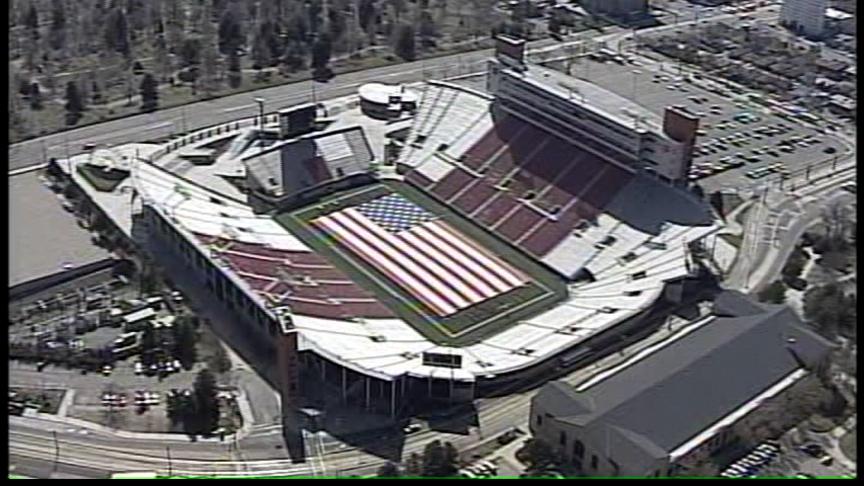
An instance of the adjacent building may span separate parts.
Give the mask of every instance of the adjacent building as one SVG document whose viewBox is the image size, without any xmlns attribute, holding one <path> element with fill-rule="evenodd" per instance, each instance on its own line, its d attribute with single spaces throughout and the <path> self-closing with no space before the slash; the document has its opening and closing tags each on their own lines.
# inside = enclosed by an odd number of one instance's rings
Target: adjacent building
<svg viewBox="0 0 864 486">
<path fill-rule="evenodd" d="M 780 23 L 789 28 L 797 33 L 811 37 L 818 37 L 824 34 L 826 19 L 826 13 L 828 5 L 828 0 L 784 0 L 780 13 Z"/>
<path fill-rule="evenodd" d="M 648 0 L 581 0 L 581 4 L 585 10 L 594 15 L 603 15 L 622 18 L 634 18 L 645 15 L 648 11 Z"/>
<path fill-rule="evenodd" d="M 789 307 L 756 305 L 741 294 L 729 291 L 718 296 L 713 314 L 694 324 L 695 329 L 669 343 L 639 355 L 575 388 L 562 382 L 548 383 L 532 401 L 530 427 L 534 435 L 553 446 L 566 464 L 590 476 L 659 476 L 710 473 L 699 469 L 713 453 L 739 438 L 760 440 L 761 425 L 769 420 L 782 420 L 798 390 L 815 385 L 817 372 L 824 366 L 830 344 L 803 325 Z"/>
<path fill-rule="evenodd" d="M 503 109 L 520 117 L 525 117 L 594 154 L 628 169 L 654 174 L 669 182 L 685 182 L 692 160 L 693 148 L 700 121 L 686 112 L 667 107 L 662 117 L 632 101 L 597 85 L 541 66 L 527 63 L 524 54 L 524 41 L 498 36 L 495 59 L 489 60 L 488 91 L 494 94 Z"/>
</svg>

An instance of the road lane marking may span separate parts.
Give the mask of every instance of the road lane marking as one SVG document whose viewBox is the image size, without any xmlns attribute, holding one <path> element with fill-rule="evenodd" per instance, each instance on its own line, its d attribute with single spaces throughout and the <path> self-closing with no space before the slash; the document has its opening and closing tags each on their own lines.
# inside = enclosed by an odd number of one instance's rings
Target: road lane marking
<svg viewBox="0 0 864 486">
<path fill-rule="evenodd" d="M 236 107 L 223 109 L 222 111 L 227 113 L 256 107 L 258 105 L 254 104 L 247 104 L 249 105 L 244 105 Z"/>
</svg>

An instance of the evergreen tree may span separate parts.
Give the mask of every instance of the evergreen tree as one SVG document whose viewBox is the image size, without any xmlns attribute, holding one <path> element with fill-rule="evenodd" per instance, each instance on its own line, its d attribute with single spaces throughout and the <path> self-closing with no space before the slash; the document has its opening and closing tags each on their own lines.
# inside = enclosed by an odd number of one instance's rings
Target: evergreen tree
<svg viewBox="0 0 864 486">
<path fill-rule="evenodd" d="M 43 106 L 42 102 L 42 98 L 40 89 L 39 84 L 34 82 L 30 84 L 29 91 L 29 97 L 30 105 L 31 109 L 36 110 L 41 110 Z"/>
<path fill-rule="evenodd" d="M 35 41 L 39 41 L 39 32 L 38 28 L 39 22 L 38 13 L 35 6 L 35 2 L 33 2 L 28 9 L 24 19 L 24 24 L 27 29 L 31 34 L 31 38 Z"/>
<path fill-rule="evenodd" d="M 131 53 L 131 49 L 128 24 L 125 13 L 120 9 L 115 9 L 108 18 L 105 33 L 106 46 L 110 49 L 119 53 L 128 58 Z"/>
<path fill-rule="evenodd" d="M 185 369 L 188 370 L 192 368 L 197 359 L 197 352 L 196 348 L 197 338 L 197 334 L 188 316 L 180 316 L 175 321 L 172 329 L 173 339 L 173 344 L 172 355 L 179 360 Z"/>
<path fill-rule="evenodd" d="M 785 296 L 786 286 L 780 280 L 774 282 L 759 293 L 758 297 L 760 301 L 775 304 L 782 304 L 785 300 Z"/>
<path fill-rule="evenodd" d="M 183 67 L 200 64 L 201 43 L 202 44 L 201 38 L 195 37 L 190 37 L 185 39 L 182 43 L 178 54 L 183 64 Z"/>
<path fill-rule="evenodd" d="M 449 443 L 442 444 L 438 439 L 428 444 L 424 450 L 423 461 L 423 476 L 432 477 L 450 477 L 455 476 L 458 470 L 458 453 L 455 448 Z"/>
<path fill-rule="evenodd" d="M 283 67 L 288 72 L 295 72 L 304 68 L 305 66 L 305 59 L 306 53 L 303 47 L 303 43 L 296 41 L 290 41 L 282 58 Z"/>
<path fill-rule="evenodd" d="M 270 66 L 271 62 L 270 48 L 269 47 L 268 40 L 265 32 L 260 31 L 254 38 L 251 55 L 253 62 L 252 68 L 255 69 L 260 70 Z"/>
<path fill-rule="evenodd" d="M 93 103 L 96 104 L 101 103 L 103 99 L 102 96 L 101 90 L 98 83 L 94 80 L 91 85 L 91 98 Z"/>
<path fill-rule="evenodd" d="M 219 405 L 217 397 L 216 383 L 213 375 L 209 370 L 205 369 L 198 373 L 194 386 L 193 394 L 195 406 L 195 427 L 192 428 L 198 433 L 204 434 L 212 432 L 218 427 L 219 419 Z"/>
<path fill-rule="evenodd" d="M 242 82 L 242 74 L 239 56 L 238 55 L 235 50 L 228 52 L 228 77 L 230 88 L 239 88 Z"/>
<path fill-rule="evenodd" d="M 52 49 L 59 50 L 65 45 L 65 35 L 66 19 L 63 1 L 61 0 L 52 0 L 52 19 L 50 35 L 50 42 Z"/>
<path fill-rule="evenodd" d="M 220 21 L 218 30 L 219 44 L 219 49 L 222 54 L 229 55 L 237 50 L 244 44 L 244 40 L 241 26 L 237 18 L 236 11 L 232 8 L 228 8 L 222 15 Z"/>
<path fill-rule="evenodd" d="M 377 474 L 378 477 L 400 477 L 401 473 L 397 465 L 390 461 L 387 461 L 378 469 Z"/>
<path fill-rule="evenodd" d="M 377 13 L 374 0 L 360 0 L 357 12 L 358 17 L 361 28 L 366 32 L 370 34 L 374 34 L 374 24 Z"/>
<path fill-rule="evenodd" d="M 404 24 L 399 27 L 396 40 L 395 53 L 404 60 L 409 61 L 413 61 L 416 56 L 414 35 L 415 35 L 413 26 L 409 24 Z"/>
<path fill-rule="evenodd" d="M 325 33 L 322 33 L 312 47 L 312 68 L 317 71 L 320 71 L 326 69 L 330 59 L 332 51 L 332 48 L 329 36 Z"/>
<path fill-rule="evenodd" d="M 140 87 L 140 92 L 142 100 L 141 109 L 142 112 L 150 112 L 155 111 L 158 107 L 158 83 L 155 78 L 151 73 L 146 73 L 143 78 Z"/>
<path fill-rule="evenodd" d="M 66 93 L 66 103 L 65 107 L 67 112 L 67 124 L 75 124 L 80 118 L 84 109 L 84 104 L 79 91 L 77 85 L 74 81 L 67 82 Z"/>
<path fill-rule="evenodd" d="M 425 10 L 420 13 L 419 35 L 424 45 L 429 45 L 433 42 L 432 38 L 436 36 L 436 28 L 431 13 L 427 10 Z"/>
</svg>

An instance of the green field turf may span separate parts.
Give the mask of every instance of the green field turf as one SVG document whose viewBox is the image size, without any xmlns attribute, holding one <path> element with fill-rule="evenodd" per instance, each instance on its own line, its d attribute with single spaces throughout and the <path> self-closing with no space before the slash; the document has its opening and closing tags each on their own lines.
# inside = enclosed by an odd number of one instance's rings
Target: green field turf
<svg viewBox="0 0 864 486">
<path fill-rule="evenodd" d="M 455 346 L 467 346 L 499 333 L 520 320 L 536 315 L 566 297 L 566 285 L 560 277 L 492 234 L 407 184 L 394 181 L 387 181 L 332 195 L 312 206 L 277 215 L 276 220 L 360 285 L 374 293 L 379 300 L 423 335 L 437 344 Z M 528 276 L 531 281 L 527 284 L 443 318 L 438 316 L 379 271 L 361 259 L 324 232 L 312 225 L 311 221 L 320 216 L 369 201 L 393 191 L 440 217 L 457 230 Z"/>
</svg>

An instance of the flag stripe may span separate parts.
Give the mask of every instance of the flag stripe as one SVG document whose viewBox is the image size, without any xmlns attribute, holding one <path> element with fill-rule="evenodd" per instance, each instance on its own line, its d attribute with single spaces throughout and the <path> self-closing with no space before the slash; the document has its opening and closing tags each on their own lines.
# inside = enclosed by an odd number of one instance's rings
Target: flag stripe
<svg viewBox="0 0 864 486">
<path fill-rule="evenodd" d="M 440 235 L 452 238 L 454 245 L 461 246 L 466 254 L 473 256 L 495 273 L 513 286 L 520 286 L 526 282 L 525 278 L 522 274 L 500 260 L 489 258 L 481 248 L 445 224 L 442 223 L 435 226 L 440 230 Z"/>
<path fill-rule="evenodd" d="M 374 234 L 374 228 L 384 233 L 379 227 L 357 212 L 352 212 L 352 208 L 344 210 L 330 215 L 330 217 L 336 219 L 351 230 L 353 234 L 357 236 L 402 267 L 414 277 L 425 283 L 428 288 L 457 308 L 468 307 L 469 303 L 428 271 L 409 258 L 403 255 L 397 250 L 390 246 L 388 241 Z M 367 228 L 364 223 L 371 226 Z"/>
<path fill-rule="evenodd" d="M 422 237 L 422 235 L 411 230 L 399 233 L 398 237 L 419 251 L 429 255 L 437 261 L 449 268 L 451 276 L 460 280 L 465 284 L 468 285 L 485 299 L 493 296 L 501 292 L 487 284 L 483 277 L 482 272 L 478 275 L 451 259 L 452 251 L 449 254 L 441 251 L 428 241 Z"/>
<path fill-rule="evenodd" d="M 506 291 L 512 287 L 487 269 L 480 265 L 468 255 L 464 254 L 460 249 L 454 247 L 437 235 L 435 230 L 436 224 L 427 226 L 418 226 L 412 229 L 412 233 L 419 235 L 425 241 L 434 247 L 439 248 L 452 259 L 459 263 L 455 268 L 460 267 L 469 271 L 476 275 L 498 293 Z"/>
<path fill-rule="evenodd" d="M 523 284 L 525 280 L 509 269 L 504 267 L 492 259 L 487 257 L 475 247 L 466 243 L 463 239 L 456 236 L 447 226 L 439 222 L 432 224 L 423 224 L 414 231 L 419 231 L 424 230 L 430 233 L 440 241 L 454 248 L 454 252 L 471 259 L 474 263 L 484 269 L 488 275 L 496 277 L 501 284 L 495 286 L 503 291 Z"/>
<path fill-rule="evenodd" d="M 416 222 L 411 226 L 398 226 L 389 230 L 356 208 L 346 208 L 318 218 L 313 222 L 365 261 L 380 271 L 437 315 L 446 316 L 506 292 L 527 282 L 524 275 L 494 256 L 441 221 Z"/>
<path fill-rule="evenodd" d="M 344 228 L 332 218 L 328 216 L 317 219 L 316 223 L 323 227 L 356 253 L 374 265 L 379 270 L 408 290 L 436 313 L 444 315 L 454 313 L 457 309 L 441 299 L 433 292 L 381 255 L 375 250 L 354 236 L 350 230 Z"/>
<path fill-rule="evenodd" d="M 459 279 L 454 277 L 453 273 L 440 266 L 434 259 L 428 258 L 424 252 L 418 252 L 406 251 L 408 242 L 403 240 L 402 236 L 395 236 L 391 233 L 383 229 L 360 212 L 351 208 L 344 211 L 345 215 L 350 217 L 387 244 L 391 248 L 408 261 L 416 261 L 422 270 L 434 273 L 440 280 L 441 288 L 455 293 L 464 300 L 464 305 L 456 304 L 458 308 L 466 307 L 477 301 L 485 299 L 485 297 L 465 284 Z"/>
</svg>

